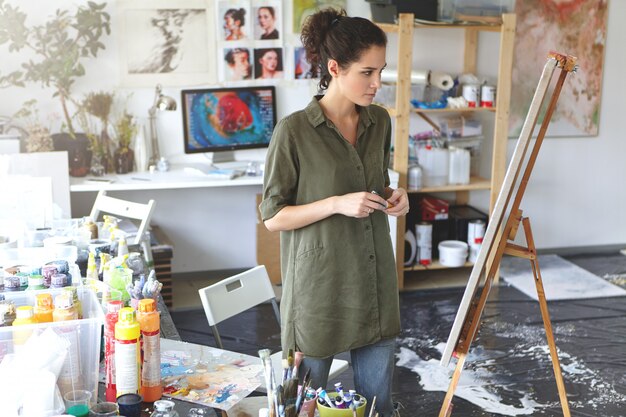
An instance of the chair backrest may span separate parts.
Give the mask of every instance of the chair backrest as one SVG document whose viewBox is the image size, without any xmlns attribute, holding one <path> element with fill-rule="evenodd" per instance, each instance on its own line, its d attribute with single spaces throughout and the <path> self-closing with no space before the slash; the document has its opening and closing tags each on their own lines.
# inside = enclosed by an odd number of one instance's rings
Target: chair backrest
<svg viewBox="0 0 626 417">
<path fill-rule="evenodd" d="M 275 300 L 275 294 L 267 272 L 265 266 L 261 265 L 220 281 L 212 285 L 198 290 L 206 316 L 210 326 L 215 326 L 222 321 L 236 315 L 264 302 Z"/>
<path fill-rule="evenodd" d="M 102 190 L 98 193 L 90 215 L 95 222 L 101 212 L 108 213 L 118 216 L 138 220 L 141 222 L 138 228 L 134 241 L 128 243 L 139 244 L 149 226 L 151 217 L 155 207 L 155 202 L 152 198 L 148 203 L 143 204 L 112 197 L 106 195 L 106 191 Z"/>
</svg>

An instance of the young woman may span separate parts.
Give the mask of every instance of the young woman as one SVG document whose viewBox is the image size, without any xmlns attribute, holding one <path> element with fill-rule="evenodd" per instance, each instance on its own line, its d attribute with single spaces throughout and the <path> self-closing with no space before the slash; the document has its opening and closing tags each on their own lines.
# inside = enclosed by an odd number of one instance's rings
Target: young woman
<svg viewBox="0 0 626 417">
<path fill-rule="evenodd" d="M 281 57 L 279 55 L 280 49 L 272 48 L 260 49 L 255 50 L 255 62 L 256 60 L 255 71 L 256 75 L 255 78 L 260 79 L 277 79 L 283 78 L 282 63 Z"/>
<path fill-rule="evenodd" d="M 391 393 L 396 337 L 400 330 L 397 278 L 387 216 L 403 216 L 410 210 L 405 189 L 390 189 L 388 175 L 391 135 L 390 117 L 384 109 L 371 104 L 380 83 L 380 75 L 385 66 L 386 37 L 382 30 L 366 19 L 346 16 L 345 11 L 326 9 L 309 16 L 303 27 L 301 38 L 311 65 L 321 69 L 320 89 L 327 91 L 323 96 L 316 96 L 304 110 L 293 113 L 279 122 L 275 129 L 266 160 L 263 196 L 259 211 L 268 230 L 281 231 L 281 261 L 283 284 L 281 307 L 282 324 L 281 333 L 283 351 L 292 348 L 305 354 L 301 371 L 311 367 L 313 387 L 326 386 L 330 364 L 335 354 L 350 350 L 357 392 L 371 401 L 376 396 L 376 410 L 384 417 L 394 415 Z"/>
<path fill-rule="evenodd" d="M 246 39 L 246 36 L 243 30 L 243 26 L 245 25 L 245 16 L 246 10 L 242 8 L 238 9 L 229 9 L 225 12 L 224 16 L 224 20 L 225 40 L 228 41 Z"/>
<path fill-rule="evenodd" d="M 263 6 L 258 8 L 257 15 L 260 31 L 262 32 L 259 39 L 264 40 L 279 39 L 279 33 L 275 26 L 275 12 L 274 7 L 267 6 Z"/>
</svg>

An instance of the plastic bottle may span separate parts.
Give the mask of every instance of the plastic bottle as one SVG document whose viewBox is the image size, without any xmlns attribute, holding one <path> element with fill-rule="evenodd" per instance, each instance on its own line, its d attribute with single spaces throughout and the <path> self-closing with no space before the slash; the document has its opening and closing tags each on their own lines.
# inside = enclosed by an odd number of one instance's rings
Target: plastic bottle
<svg viewBox="0 0 626 417">
<path fill-rule="evenodd" d="M 124 394 L 139 394 L 141 387 L 141 378 L 140 347 L 139 343 L 140 337 L 140 326 L 136 318 L 136 312 L 132 308 L 126 307 L 120 310 L 118 321 L 115 325 L 115 367 L 116 395 L 118 397 Z"/>
<path fill-rule="evenodd" d="M 152 299 L 140 299 L 138 305 L 137 320 L 139 321 L 142 338 L 142 366 L 141 393 L 145 402 L 153 402 L 160 399 L 162 395 L 160 360 L 160 320 L 159 313 L 156 309 L 156 302 Z"/>
<path fill-rule="evenodd" d="M 98 271 L 94 252 L 89 252 L 88 259 L 87 269 L 86 274 L 86 278 L 91 279 L 98 280 Z"/>
<path fill-rule="evenodd" d="M 174 410 L 175 404 L 173 401 L 167 400 L 159 400 L 154 402 L 154 410 L 150 416 L 151 417 L 179 417 L 179 413 Z"/>
<path fill-rule="evenodd" d="M 97 239 L 98 237 L 98 226 L 90 216 L 86 216 L 84 217 L 83 218 L 83 223 L 82 227 L 90 232 L 90 238 L 93 239 Z"/>
<path fill-rule="evenodd" d="M 50 288 L 60 288 L 64 287 L 68 285 L 68 279 L 66 274 L 61 273 L 57 273 L 51 277 L 51 281 Z"/>
<path fill-rule="evenodd" d="M 38 323 L 47 323 L 53 321 L 53 300 L 51 294 L 47 293 L 36 294 L 36 304 L 34 308 L 34 312 L 35 318 Z"/>
<path fill-rule="evenodd" d="M 13 326 L 19 326 L 31 324 L 36 324 L 37 322 L 34 317 L 34 312 L 32 306 L 21 306 L 16 309 L 16 318 L 13 322 Z M 14 349 L 17 353 L 26 342 L 32 334 L 32 329 L 25 330 L 19 329 L 14 329 L 13 334 L 13 339 Z"/>
<path fill-rule="evenodd" d="M 78 389 L 82 389 L 82 379 L 80 365 L 80 358 L 78 332 L 78 326 L 74 324 L 66 327 L 58 327 L 60 336 L 64 337 L 70 343 L 69 350 L 59 375 L 57 382 L 62 395 L 72 390 Z M 55 297 L 54 302 L 53 321 L 58 322 L 74 320 L 78 320 L 78 314 L 73 303 L 73 299 L 70 292 L 63 292 Z"/>
<path fill-rule="evenodd" d="M 115 363 L 115 326 L 118 320 L 119 312 L 123 306 L 122 301 L 118 300 L 114 300 L 107 303 L 107 312 L 105 316 L 104 336 L 105 354 L 105 393 L 106 401 L 111 402 L 115 402 L 116 398 L 116 383 L 115 374 L 116 370 Z"/>
<path fill-rule="evenodd" d="M 73 286 L 66 286 L 68 287 L 64 287 L 63 291 L 68 293 L 71 295 L 74 307 L 76 311 L 79 320 L 83 318 L 82 304 L 78 296 L 78 294 L 77 287 Z"/>
<path fill-rule="evenodd" d="M 126 238 L 123 236 L 118 239 L 117 254 L 117 256 L 119 257 L 130 254 L 129 253 L 129 251 Z"/>
</svg>

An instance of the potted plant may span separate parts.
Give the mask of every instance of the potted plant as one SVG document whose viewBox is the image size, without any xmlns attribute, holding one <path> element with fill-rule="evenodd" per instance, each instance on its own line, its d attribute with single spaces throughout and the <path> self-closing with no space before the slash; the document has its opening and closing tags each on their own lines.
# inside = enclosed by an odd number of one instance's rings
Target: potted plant
<svg viewBox="0 0 626 417">
<path fill-rule="evenodd" d="M 132 171 L 134 163 L 134 153 L 130 146 L 131 143 L 138 131 L 138 126 L 130 113 L 124 112 L 114 126 L 115 134 L 118 146 L 114 154 L 115 170 L 117 174 L 124 174 Z"/>
<path fill-rule="evenodd" d="M 93 92 L 86 95 L 81 104 L 79 112 L 79 119 L 81 127 L 90 140 L 92 149 L 95 155 L 96 159 L 94 166 L 92 166 L 92 174 L 99 170 L 103 173 L 108 173 L 113 172 L 114 168 L 112 153 L 113 142 L 109 134 L 109 119 L 111 112 L 114 97 L 114 93 L 104 92 Z M 88 116 L 92 116 L 99 120 L 99 129 L 90 125 Z"/>
<path fill-rule="evenodd" d="M 110 34 L 110 15 L 105 11 L 106 3 L 97 3 L 90 1 L 85 5 L 80 6 L 72 13 L 66 10 L 60 10 L 44 24 L 28 26 L 26 22 L 27 15 L 18 8 L 0 0 L 0 45 L 7 44 L 9 52 L 19 52 L 24 49 L 29 51 L 29 59 L 21 65 L 22 69 L 5 75 L 0 74 L 0 87 L 15 86 L 24 86 L 28 83 L 35 83 L 54 90 L 53 96 L 60 99 L 63 114 L 62 133 L 53 135 L 55 148 L 59 150 L 67 150 L 69 154 L 70 176 L 85 176 L 89 171 L 89 164 L 91 157 L 90 142 L 86 135 L 76 132 L 73 121 L 74 114 L 70 110 L 70 104 L 78 109 L 79 105 L 71 96 L 71 90 L 76 78 L 86 75 L 82 61 L 89 57 L 97 57 L 99 51 L 106 48 L 100 40 L 101 36 Z"/>
</svg>

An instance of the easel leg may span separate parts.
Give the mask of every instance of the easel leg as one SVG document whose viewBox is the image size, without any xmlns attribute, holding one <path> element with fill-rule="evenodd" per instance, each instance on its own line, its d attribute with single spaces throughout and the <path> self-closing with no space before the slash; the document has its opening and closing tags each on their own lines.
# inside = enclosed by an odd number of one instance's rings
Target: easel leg
<svg viewBox="0 0 626 417">
<path fill-rule="evenodd" d="M 564 417 L 570 417 L 570 412 L 564 383 L 554 337 L 546 298 L 541 276 L 537 257 L 535 255 L 530 261 L 537 292 L 543 321 L 555 376 L 557 386 Z M 529 219 L 525 217 L 522 221 L 529 250 L 535 253 L 535 247 Z"/>
<path fill-rule="evenodd" d="M 462 372 L 465 361 L 467 357 L 467 353 L 459 353 L 457 363 L 447 392 L 443 402 L 442 407 L 439 414 L 439 417 L 449 417 L 452 412 L 452 400 Z"/>
</svg>

